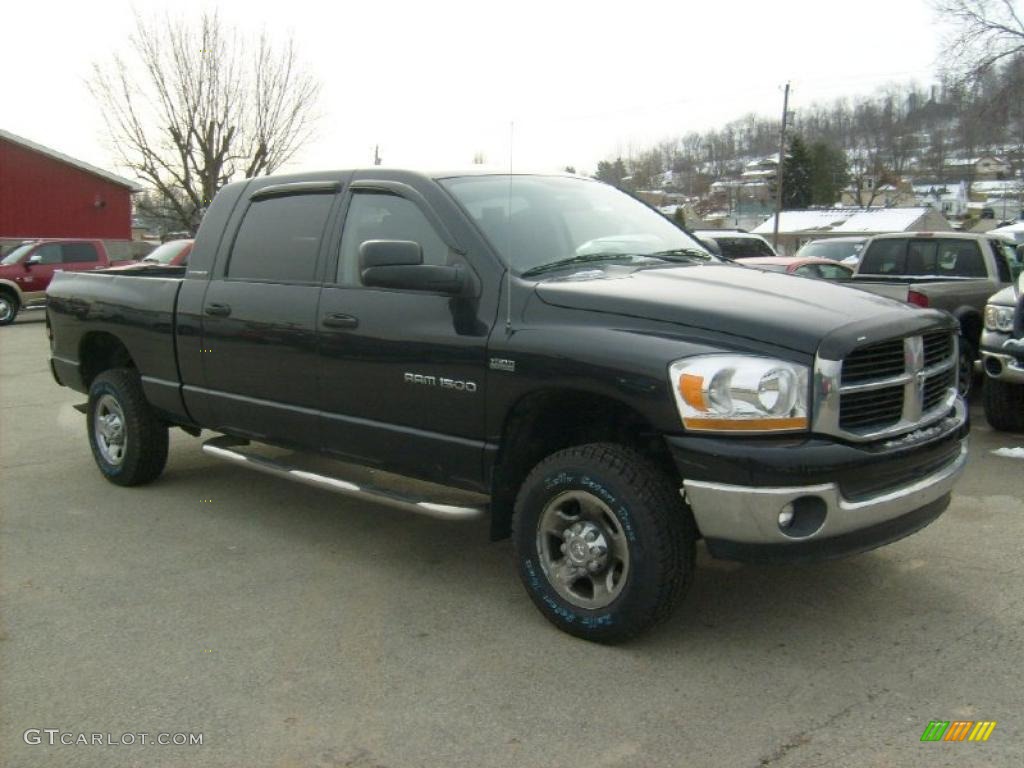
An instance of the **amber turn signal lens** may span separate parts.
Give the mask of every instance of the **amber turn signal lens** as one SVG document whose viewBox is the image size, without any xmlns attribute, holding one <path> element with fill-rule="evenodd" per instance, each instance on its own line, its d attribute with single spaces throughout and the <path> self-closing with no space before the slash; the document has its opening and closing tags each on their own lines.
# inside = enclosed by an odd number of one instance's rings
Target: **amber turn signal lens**
<svg viewBox="0 0 1024 768">
<path fill-rule="evenodd" d="M 684 401 L 693 408 L 700 411 L 708 411 L 708 406 L 703 389 L 704 379 L 702 376 L 691 374 L 683 374 L 679 380 L 679 389 Z"/>
<path fill-rule="evenodd" d="M 730 419 L 702 418 L 684 418 L 683 423 L 687 429 L 695 431 L 703 431 L 764 432 L 806 430 L 808 426 L 808 419 L 804 417 L 796 417 L 794 418 L 755 418 L 734 420 Z"/>
</svg>

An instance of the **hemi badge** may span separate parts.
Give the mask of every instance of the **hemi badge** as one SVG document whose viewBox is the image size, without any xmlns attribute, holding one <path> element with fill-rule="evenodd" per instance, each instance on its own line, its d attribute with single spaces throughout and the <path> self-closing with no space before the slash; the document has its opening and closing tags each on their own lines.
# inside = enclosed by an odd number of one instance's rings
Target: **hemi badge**
<svg viewBox="0 0 1024 768">
<path fill-rule="evenodd" d="M 498 358 L 491 358 L 489 366 L 491 370 L 504 371 L 514 373 L 516 366 L 515 360 Z"/>
</svg>

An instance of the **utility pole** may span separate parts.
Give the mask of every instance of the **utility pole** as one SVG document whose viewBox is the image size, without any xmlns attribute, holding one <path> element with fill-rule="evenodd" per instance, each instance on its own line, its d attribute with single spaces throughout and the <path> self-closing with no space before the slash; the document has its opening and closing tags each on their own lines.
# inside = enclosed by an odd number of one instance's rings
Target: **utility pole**
<svg viewBox="0 0 1024 768">
<path fill-rule="evenodd" d="M 787 82 L 784 91 L 784 101 L 780 134 L 779 160 L 777 168 L 776 187 L 776 211 L 773 229 L 773 249 L 778 250 L 778 238 L 779 222 L 782 210 L 783 190 L 783 171 L 786 141 L 786 132 L 788 116 L 788 101 L 791 83 Z"/>
</svg>

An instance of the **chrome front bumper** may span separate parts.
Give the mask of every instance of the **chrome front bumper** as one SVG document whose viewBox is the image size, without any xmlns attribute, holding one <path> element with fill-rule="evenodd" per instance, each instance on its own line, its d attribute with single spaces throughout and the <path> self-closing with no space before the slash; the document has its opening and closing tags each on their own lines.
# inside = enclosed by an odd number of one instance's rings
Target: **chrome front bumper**
<svg viewBox="0 0 1024 768">
<path fill-rule="evenodd" d="M 851 501 L 843 497 L 836 483 L 796 487 L 760 488 L 695 481 L 684 481 L 684 495 L 692 510 L 698 527 L 705 539 L 747 544 L 789 546 L 840 537 L 885 524 L 934 504 L 950 494 L 967 461 L 967 445 L 964 439 L 958 457 L 929 475 L 907 485 L 863 500 Z M 803 535 L 788 533 L 779 525 L 779 516 L 786 505 L 808 498 L 821 500 L 814 507 L 824 510 L 824 518 L 817 529 Z"/>
<path fill-rule="evenodd" d="M 1024 368 L 1018 358 L 1008 355 L 983 351 L 983 366 L 987 377 L 1014 384 L 1024 384 Z M 998 362 L 998 366 L 993 366 L 989 362 L 990 358 Z M 994 367 L 998 367 L 999 371 L 996 375 L 992 372 Z"/>
</svg>

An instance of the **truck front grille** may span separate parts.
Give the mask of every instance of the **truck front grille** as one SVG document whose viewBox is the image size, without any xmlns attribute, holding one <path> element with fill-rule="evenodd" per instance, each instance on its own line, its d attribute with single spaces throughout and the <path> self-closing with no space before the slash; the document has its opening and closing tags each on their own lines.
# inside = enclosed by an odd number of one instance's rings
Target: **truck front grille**
<svg viewBox="0 0 1024 768">
<path fill-rule="evenodd" d="M 903 410 L 903 385 L 841 395 L 840 427 L 847 431 L 872 428 L 883 428 L 896 422 L 901 418 Z"/>
<path fill-rule="evenodd" d="M 930 332 L 923 336 L 924 364 L 926 368 L 940 364 L 952 355 L 954 343 L 952 334 L 946 331 Z"/>
<path fill-rule="evenodd" d="M 816 393 L 815 430 L 862 441 L 910 432 L 943 416 L 952 404 L 957 382 L 957 346 L 955 334 L 947 330 L 933 330 L 920 335 L 878 342 L 856 349 L 841 361 L 818 360 L 816 366 Z"/>
<path fill-rule="evenodd" d="M 897 339 L 856 350 L 847 357 L 843 364 L 842 377 L 842 384 L 854 384 L 898 375 L 905 370 L 905 355 L 903 339 Z"/>
</svg>

